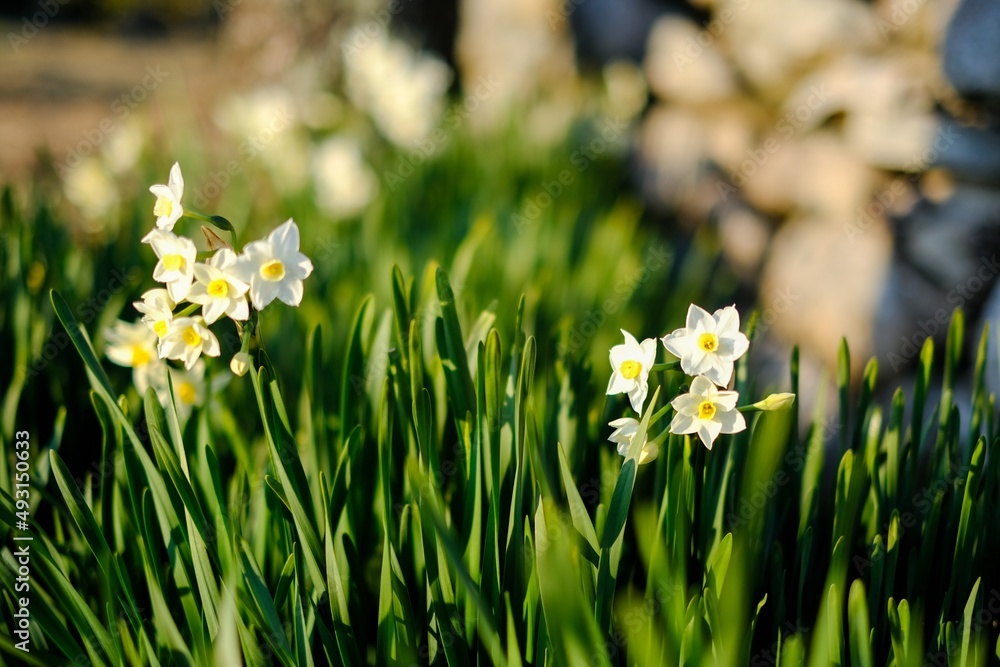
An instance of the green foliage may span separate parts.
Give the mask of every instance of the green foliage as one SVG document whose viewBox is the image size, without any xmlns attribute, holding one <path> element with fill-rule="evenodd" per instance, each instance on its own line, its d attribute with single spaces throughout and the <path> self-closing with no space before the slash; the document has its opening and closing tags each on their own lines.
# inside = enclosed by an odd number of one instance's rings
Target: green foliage
<svg viewBox="0 0 1000 667">
<path fill-rule="evenodd" d="M 680 324 L 688 302 L 728 298 L 732 285 L 723 269 L 713 271 L 711 242 L 699 237 L 687 252 L 667 243 L 665 266 L 650 268 L 644 248 L 662 243 L 637 227 L 638 215 L 627 202 L 584 214 L 588 194 L 558 202 L 533 225 L 515 230 L 474 196 L 452 211 L 461 235 L 438 234 L 436 256 L 453 258 L 445 270 L 412 229 L 434 177 L 467 181 L 456 161 L 443 160 L 398 193 L 400 240 L 357 226 L 338 231 L 344 261 L 320 263 L 301 310 L 261 318 L 266 355 L 185 421 L 173 406 L 128 390 L 126 374 L 101 363 L 102 330 L 144 286 L 129 280 L 92 314 L 79 306 L 112 266 L 148 266 L 139 248 L 73 249 L 42 205 L 24 214 L 8 189 L 3 198 L 1 342 L 4 352 L 3 452 L 26 424 L 32 431 L 32 653 L 26 657 L 15 648 L 11 613 L 0 619 L 0 656 L 41 664 L 139 664 L 738 665 L 982 665 L 999 658 L 1000 575 L 993 556 L 1000 551 L 1000 470 L 994 398 L 984 390 L 985 343 L 980 346 L 971 404 L 959 404 L 954 391 L 964 323 L 956 316 L 944 350 L 944 378 L 934 380 L 932 343 L 922 350 L 915 388 L 883 407 L 874 400 L 877 365 L 871 362 L 852 392 L 846 343 L 839 367 L 839 422 L 799 422 L 793 411 L 749 414 L 747 432 L 719 438 L 711 452 L 690 437 L 667 435 L 653 464 L 638 466 L 640 435 L 623 460 L 604 439 L 625 402 L 603 395 L 607 351 L 621 327 L 653 336 Z M 0 460 L 0 604 L 13 611 L 18 565 L 12 554 L 15 514 L 12 455 Z M 639 427 L 644 433 L 655 410 L 682 390 L 676 376 L 664 374 Z M 736 372 L 744 404 L 762 398 L 743 362 Z M 303 223 L 304 252 L 327 232 Z M 648 275 L 619 293 L 615 284 L 645 266 Z M 500 178 L 495 187 L 514 196 L 525 184 Z M 606 318 L 592 329 L 579 326 L 593 311 Z M 75 450 L 89 444 L 97 472 Z M 798 392 L 797 351 L 788 388 Z M 64 341 L 51 363 L 33 364 Z"/>
</svg>

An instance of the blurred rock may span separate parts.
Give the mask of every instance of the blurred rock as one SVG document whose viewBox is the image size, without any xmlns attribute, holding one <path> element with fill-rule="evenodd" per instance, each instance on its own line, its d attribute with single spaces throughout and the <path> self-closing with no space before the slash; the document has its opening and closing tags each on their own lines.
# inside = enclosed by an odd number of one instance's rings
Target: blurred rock
<svg viewBox="0 0 1000 667">
<path fill-rule="evenodd" d="M 995 129 L 991 129 L 963 126 L 950 119 L 946 119 L 941 122 L 938 132 L 928 150 L 930 164 L 948 169 L 955 178 L 971 183 L 987 185 L 1000 185 L 1000 133 Z"/>
<path fill-rule="evenodd" d="M 761 307 L 776 312 L 769 329 L 782 340 L 795 341 L 830 368 L 835 368 L 840 337 L 846 337 L 851 347 L 853 371 L 860 372 L 872 347 L 871 323 L 879 301 L 879 290 L 872 288 L 881 285 L 885 266 L 890 252 L 890 238 L 886 228 L 873 226 L 862 236 L 852 241 L 845 236 L 839 220 L 811 217 L 789 219 L 775 235 L 761 281 L 759 296 Z"/>
<path fill-rule="evenodd" d="M 702 30 L 690 20 L 673 16 L 659 18 L 652 29 L 646 61 L 646 72 L 651 89 L 661 98 L 685 103 L 696 104 L 715 102 L 733 95 L 736 91 L 736 84 L 730 66 L 709 40 L 710 34 Z"/>
<path fill-rule="evenodd" d="M 475 113 L 469 115 L 470 126 L 480 128 L 493 128 L 507 122 L 509 112 L 517 105 L 525 106 L 539 98 L 567 92 L 575 79 L 576 70 L 571 43 L 568 36 L 569 18 L 576 5 L 557 0 L 465 0 L 461 6 L 456 55 L 463 91 L 473 91 L 485 81 L 496 82 L 488 94 L 478 101 Z"/>
<path fill-rule="evenodd" d="M 651 27 L 658 17 L 669 11 L 680 11 L 683 6 L 681 2 L 659 3 L 647 0 L 569 0 L 562 6 L 572 8 L 570 15 L 578 55 L 582 61 L 602 64 L 620 59 L 640 61 L 646 52 L 647 39 Z"/>
<path fill-rule="evenodd" d="M 943 49 L 944 70 L 949 80 L 959 94 L 970 99 L 983 99 L 994 105 L 1000 104 L 1000 42 L 997 38 L 1000 33 L 1000 4 L 992 0 L 963 0 L 955 12 L 949 25 Z"/>
<path fill-rule="evenodd" d="M 966 311 L 970 324 L 975 321 L 1000 272 L 1000 239 L 995 232 L 1000 226 L 1000 191 L 956 182 L 953 195 L 943 203 L 920 202 L 904 219 L 897 221 L 893 257 L 875 320 L 875 351 L 892 371 L 898 371 L 913 363 L 925 337 L 935 336 L 942 340 L 953 309 L 960 306 Z M 978 332 L 969 327 L 969 335 L 978 337 Z"/>
<path fill-rule="evenodd" d="M 814 66 L 816 62 L 833 54 L 850 51 L 860 51 L 876 46 L 878 39 L 876 26 L 866 5 L 848 0 L 815 0 L 808 2 L 793 0 L 728 0 L 720 3 L 719 13 L 728 10 L 733 18 L 725 33 L 741 69 L 752 85 L 766 91 L 780 91 L 800 73 Z"/>
</svg>

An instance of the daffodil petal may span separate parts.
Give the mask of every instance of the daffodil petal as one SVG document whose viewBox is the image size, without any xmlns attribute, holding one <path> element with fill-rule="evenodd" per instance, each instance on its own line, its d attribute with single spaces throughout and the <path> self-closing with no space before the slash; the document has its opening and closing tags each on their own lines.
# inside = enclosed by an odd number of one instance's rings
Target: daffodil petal
<svg viewBox="0 0 1000 667">
<path fill-rule="evenodd" d="M 739 398 L 738 392 L 734 391 L 720 391 L 713 397 L 713 401 L 716 405 L 721 407 L 725 410 L 732 410 L 735 408 Z"/>
<path fill-rule="evenodd" d="M 736 410 L 730 410 L 726 411 L 720 411 L 715 414 L 721 426 L 721 432 L 728 434 L 737 433 L 746 429 L 746 423 L 743 414 Z"/>
<path fill-rule="evenodd" d="M 673 434 L 688 434 L 693 433 L 699 428 L 699 420 L 692 416 L 687 414 L 677 413 L 672 420 L 669 429 Z"/>
<path fill-rule="evenodd" d="M 716 322 L 712 316 L 706 311 L 695 304 L 690 304 L 686 319 L 686 326 L 691 334 L 699 333 L 707 331 L 715 331 Z"/>
<path fill-rule="evenodd" d="M 740 326 L 740 318 L 739 313 L 734 306 L 729 306 L 718 310 L 714 313 L 713 318 L 717 322 L 715 330 L 721 337 L 723 334 L 738 331 Z"/>
</svg>

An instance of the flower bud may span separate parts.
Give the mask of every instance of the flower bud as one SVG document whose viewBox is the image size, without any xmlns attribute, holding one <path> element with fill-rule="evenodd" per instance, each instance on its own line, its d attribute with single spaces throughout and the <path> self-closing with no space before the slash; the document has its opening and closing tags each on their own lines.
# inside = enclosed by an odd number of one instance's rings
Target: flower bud
<svg viewBox="0 0 1000 667">
<path fill-rule="evenodd" d="M 786 409 L 795 401 L 796 396 L 792 393 L 779 393 L 770 395 L 764 399 L 752 405 L 753 408 L 762 411 L 774 411 Z"/>
<path fill-rule="evenodd" d="M 249 354 L 241 351 L 236 353 L 233 357 L 230 364 L 230 369 L 232 373 L 238 376 L 242 376 L 245 375 L 251 364 L 251 358 Z"/>
</svg>

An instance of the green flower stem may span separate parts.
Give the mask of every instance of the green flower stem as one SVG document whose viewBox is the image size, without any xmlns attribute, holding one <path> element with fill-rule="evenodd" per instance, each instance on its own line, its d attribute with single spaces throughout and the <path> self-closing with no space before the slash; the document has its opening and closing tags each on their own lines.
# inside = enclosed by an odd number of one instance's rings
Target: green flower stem
<svg viewBox="0 0 1000 667">
<path fill-rule="evenodd" d="M 664 441 L 666 440 L 670 433 L 669 426 L 664 429 L 654 438 L 648 441 L 657 446 L 661 446 Z"/>
<path fill-rule="evenodd" d="M 231 222 L 219 215 L 211 216 L 185 207 L 184 212 L 184 216 L 207 223 L 221 230 L 228 231 L 231 235 L 233 249 L 238 248 L 236 231 Z"/>
<path fill-rule="evenodd" d="M 192 315 L 197 309 L 201 307 L 201 304 L 196 304 L 192 303 L 181 311 L 174 314 L 174 317 L 186 317 Z"/>
<path fill-rule="evenodd" d="M 186 207 L 184 209 L 184 216 L 187 217 L 209 223 L 214 225 L 214 222 L 211 217 L 206 214 L 204 214 Z"/>
<path fill-rule="evenodd" d="M 652 415 L 650 419 L 649 426 L 650 427 L 656 423 L 660 419 L 673 407 L 668 403 L 659 410 Z"/>
<path fill-rule="evenodd" d="M 677 370 L 680 366 L 680 361 L 671 361 L 673 362 L 668 362 L 656 364 L 651 368 L 651 372 Z"/>
</svg>

